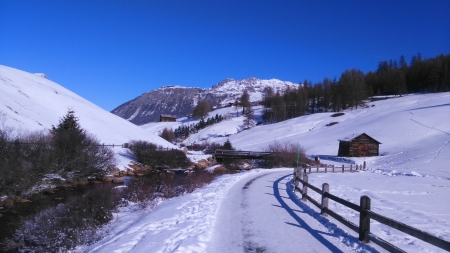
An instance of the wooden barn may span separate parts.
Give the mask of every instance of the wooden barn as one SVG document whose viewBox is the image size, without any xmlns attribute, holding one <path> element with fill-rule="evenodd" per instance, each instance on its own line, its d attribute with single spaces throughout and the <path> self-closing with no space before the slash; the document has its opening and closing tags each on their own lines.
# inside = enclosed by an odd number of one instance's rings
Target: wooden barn
<svg viewBox="0 0 450 253">
<path fill-rule="evenodd" d="M 375 156 L 379 156 L 379 144 L 382 144 L 365 133 L 360 134 L 356 134 L 339 140 L 340 141 L 339 145 L 338 156 L 343 157 L 360 157 Z"/>
<path fill-rule="evenodd" d="M 160 122 L 176 122 L 176 117 L 171 115 L 167 115 L 161 114 L 160 117 Z"/>
</svg>

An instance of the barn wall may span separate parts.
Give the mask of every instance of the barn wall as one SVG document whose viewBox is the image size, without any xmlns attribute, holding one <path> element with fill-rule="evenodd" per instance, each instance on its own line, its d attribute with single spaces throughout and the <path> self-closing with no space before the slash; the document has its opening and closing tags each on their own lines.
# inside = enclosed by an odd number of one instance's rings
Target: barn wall
<svg viewBox="0 0 450 253">
<path fill-rule="evenodd" d="M 371 139 L 365 135 L 362 135 L 352 140 L 350 144 L 349 151 L 350 156 L 356 157 L 367 156 L 378 156 L 379 154 L 379 144 Z"/>
<path fill-rule="evenodd" d="M 160 117 L 160 122 L 176 122 L 176 119 L 175 118 L 167 117 Z"/>
</svg>

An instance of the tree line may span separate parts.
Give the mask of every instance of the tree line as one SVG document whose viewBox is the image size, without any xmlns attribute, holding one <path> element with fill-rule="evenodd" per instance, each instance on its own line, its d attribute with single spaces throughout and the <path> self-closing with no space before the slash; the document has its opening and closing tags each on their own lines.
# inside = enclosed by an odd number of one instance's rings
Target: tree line
<svg viewBox="0 0 450 253">
<path fill-rule="evenodd" d="M 403 55 L 398 60 L 381 61 L 376 71 L 370 71 L 365 74 L 360 69 L 349 69 L 344 71 L 338 80 L 326 77 L 322 82 L 314 83 L 305 79 L 301 85 L 297 88 L 289 88 L 283 92 L 276 92 L 270 87 L 266 87 L 263 92 L 263 99 L 261 103 L 264 108 L 263 120 L 270 123 L 278 122 L 307 114 L 322 112 L 337 112 L 350 108 L 357 108 L 364 104 L 364 100 L 375 95 L 396 95 L 400 96 L 407 93 L 445 92 L 450 90 L 450 55 L 440 55 L 434 58 L 427 59 L 423 59 L 420 53 L 417 56 L 413 56 L 409 65 L 406 61 Z"/>
<path fill-rule="evenodd" d="M 190 134 L 195 133 L 202 129 L 203 129 L 208 126 L 221 122 L 223 120 L 223 116 L 221 115 L 216 114 L 215 117 L 211 117 L 206 119 L 206 120 L 202 118 L 198 123 L 194 124 L 186 125 L 188 124 L 182 125 L 180 126 L 173 131 L 174 137 L 178 139 L 181 138 L 187 138 Z M 168 129 L 164 129 L 164 131 L 171 131 Z"/>
</svg>

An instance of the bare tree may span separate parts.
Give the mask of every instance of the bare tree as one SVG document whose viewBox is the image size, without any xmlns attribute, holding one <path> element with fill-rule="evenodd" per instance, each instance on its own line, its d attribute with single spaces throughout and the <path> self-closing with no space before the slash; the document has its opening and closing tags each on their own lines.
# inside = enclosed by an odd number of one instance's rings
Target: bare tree
<svg viewBox="0 0 450 253">
<path fill-rule="evenodd" d="M 207 116 L 210 111 L 211 111 L 211 107 L 209 103 L 205 100 L 200 100 L 196 106 L 194 107 L 193 114 L 192 114 L 194 118 L 200 118 L 202 119 Z"/>
</svg>

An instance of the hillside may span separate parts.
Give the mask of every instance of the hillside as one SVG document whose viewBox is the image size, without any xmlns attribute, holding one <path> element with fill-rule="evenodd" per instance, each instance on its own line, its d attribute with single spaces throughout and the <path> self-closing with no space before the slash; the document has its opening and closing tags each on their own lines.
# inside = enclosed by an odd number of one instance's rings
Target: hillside
<svg viewBox="0 0 450 253">
<path fill-rule="evenodd" d="M 193 109 L 199 100 L 206 100 L 214 107 L 222 107 L 234 102 L 243 94 L 246 89 L 249 93 L 251 102 L 261 101 L 263 89 L 268 86 L 272 87 L 275 91 L 281 91 L 289 88 L 298 87 L 298 84 L 282 81 L 276 79 L 264 80 L 253 78 L 240 80 L 226 79 L 208 89 L 181 87 L 183 86 L 167 86 L 147 92 L 131 101 L 124 103 L 111 112 L 138 125 L 159 121 L 160 114 L 167 114 L 177 116 L 178 118 L 187 116 L 192 113 Z"/>
<path fill-rule="evenodd" d="M 308 175 L 310 184 L 320 188 L 323 183 L 329 183 L 331 193 L 350 202 L 358 204 L 362 195 L 371 197 L 371 210 L 437 236 L 445 240 L 450 241 L 449 219 L 450 207 L 447 200 L 450 175 L 448 164 L 450 129 L 447 118 L 450 112 L 450 93 L 411 95 L 368 103 L 366 108 L 344 111 L 345 115 L 331 118 L 332 113 L 323 113 L 305 116 L 269 125 L 261 125 L 243 131 L 243 117 L 233 117 L 201 130 L 187 139 L 184 143 L 214 142 L 221 143 L 228 139 L 240 150 L 260 150 L 273 141 L 300 143 L 309 155 L 322 157 L 322 163 L 357 163 L 368 162 L 368 170 L 355 173 L 312 173 Z M 142 251 L 150 247 L 157 252 L 256 252 L 256 248 L 263 252 L 387 252 L 371 242 L 367 244 L 359 242 L 358 234 L 332 218 L 320 215 L 320 210 L 310 202 L 303 202 L 299 193 L 294 193 L 292 183 L 292 168 L 275 169 L 255 169 L 247 172 L 221 176 L 209 185 L 192 193 L 162 203 L 154 210 L 142 213 L 126 209 L 110 226 L 104 230 L 106 238 L 92 245 L 86 246 L 78 252 L 109 252 L 113 250 Z M 381 157 L 337 159 L 338 139 L 360 132 L 365 132 L 382 143 L 380 147 Z M 445 251 L 411 236 L 372 220 L 370 231 L 407 252 L 443 252 Z M 355 224 L 359 224 L 359 213 L 330 200 L 330 208 Z M 142 127 L 151 132 L 161 131 L 165 127 L 176 127 L 183 122 L 148 123 Z M 235 112 L 233 108 L 223 108 L 214 113 L 225 115 Z M 307 193 L 320 202 L 320 196 L 312 190 Z M 331 126 L 325 126 L 331 122 L 340 122 Z M 255 108 L 256 114 L 261 114 L 261 110 Z"/>
<path fill-rule="evenodd" d="M 0 123 L 2 127 L 8 126 L 17 129 L 25 131 L 48 130 L 54 125 L 58 124 L 60 118 L 66 114 L 69 108 L 73 109 L 78 118 L 81 126 L 99 139 L 101 143 L 110 144 L 120 144 L 128 142 L 135 139 L 146 140 L 167 147 L 175 147 L 158 136 L 150 133 L 135 125 L 101 108 L 54 82 L 48 79 L 42 74 L 33 74 L 5 66 L 0 65 L 0 109 L 1 119 Z M 117 153 L 121 153 L 122 149 L 117 148 L 113 151 Z"/>
<path fill-rule="evenodd" d="M 235 117 L 204 129 L 184 140 L 186 144 L 194 142 L 199 143 L 204 141 L 222 143 L 229 139 L 236 148 L 243 150 L 261 150 L 274 141 L 295 143 L 299 143 L 310 156 L 319 156 L 323 159 L 334 159 L 337 155 L 339 143 L 339 139 L 359 133 L 366 133 L 381 143 L 379 157 L 359 158 L 352 159 L 358 162 L 366 160 L 370 167 L 387 171 L 395 170 L 402 173 L 416 172 L 420 174 L 450 178 L 450 171 L 447 165 L 450 152 L 450 125 L 446 118 L 450 113 L 450 92 L 418 95 L 410 95 L 372 102 L 368 102 L 366 108 L 344 111 L 345 115 L 338 117 L 331 117 L 334 113 L 319 113 L 300 117 L 269 125 L 260 125 L 247 130 L 243 128 L 243 117 Z M 259 107 L 255 107 L 255 114 L 261 114 Z M 331 126 L 325 126 L 332 122 L 339 122 Z M 228 112 L 234 112 L 230 108 Z M 221 114 L 227 114 L 224 110 Z"/>
</svg>

